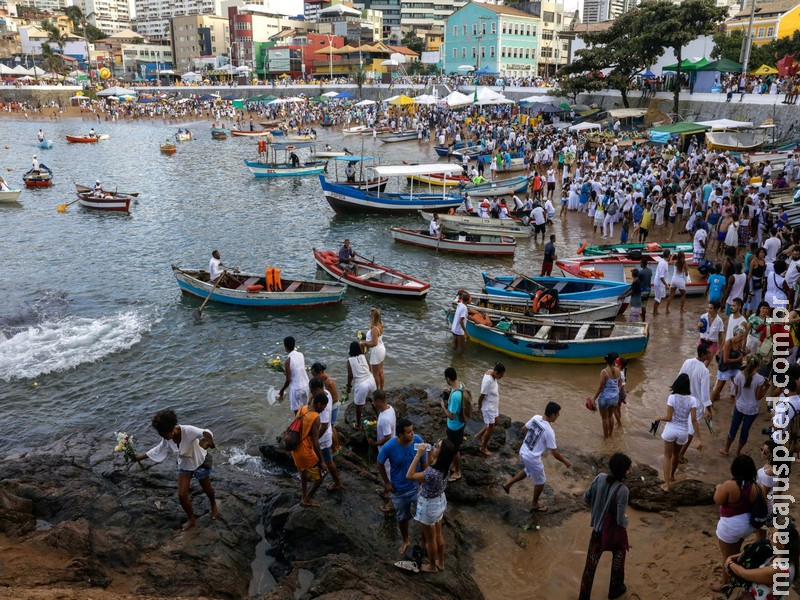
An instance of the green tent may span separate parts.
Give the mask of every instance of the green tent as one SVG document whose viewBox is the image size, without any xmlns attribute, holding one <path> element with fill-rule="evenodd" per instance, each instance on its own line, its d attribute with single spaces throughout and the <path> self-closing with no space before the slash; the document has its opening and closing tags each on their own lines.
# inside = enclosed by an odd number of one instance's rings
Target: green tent
<svg viewBox="0 0 800 600">
<path fill-rule="evenodd" d="M 734 61 L 724 58 L 723 59 L 709 63 L 698 70 L 704 71 L 714 71 L 726 73 L 738 72 L 742 72 L 743 65 Z"/>
<path fill-rule="evenodd" d="M 659 132 L 673 134 L 687 134 L 703 132 L 711 128 L 709 127 L 695 123 L 682 121 L 674 123 L 661 125 L 651 128 L 650 131 L 655 132 Z"/>
<path fill-rule="evenodd" d="M 681 68 L 681 72 L 690 72 L 695 71 L 709 64 L 709 62 L 706 58 L 702 58 L 696 62 L 689 59 L 684 59 L 680 64 Z M 662 72 L 670 71 L 671 72 L 677 72 L 678 65 L 677 63 L 663 68 Z"/>
</svg>

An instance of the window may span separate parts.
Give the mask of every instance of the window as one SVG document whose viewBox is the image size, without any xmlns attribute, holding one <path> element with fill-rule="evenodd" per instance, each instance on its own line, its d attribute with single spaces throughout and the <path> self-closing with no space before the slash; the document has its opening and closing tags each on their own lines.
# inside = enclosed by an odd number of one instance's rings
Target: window
<svg viewBox="0 0 800 600">
<path fill-rule="evenodd" d="M 501 47 L 501 57 L 505 58 L 506 56 L 506 49 L 505 47 Z"/>
<path fill-rule="evenodd" d="M 763 27 L 759 27 L 757 31 L 757 37 L 759 38 L 763 38 L 764 36 L 764 31 L 765 31 Z"/>
<path fill-rule="evenodd" d="M 527 59 L 530 58 L 530 50 L 529 48 L 525 48 L 525 56 L 523 56 Z"/>
<path fill-rule="evenodd" d="M 457 59 L 457 50 L 454 48 L 453 47 L 452 54 L 453 59 Z"/>
<path fill-rule="evenodd" d="M 481 35 L 485 35 L 486 33 L 486 24 L 487 23 L 483 22 L 481 24 Z"/>
<path fill-rule="evenodd" d="M 458 28 L 457 26 L 453 26 L 453 36 L 456 37 L 458 36 Z"/>
<path fill-rule="evenodd" d="M 770 38 L 774 37 L 774 28 L 773 26 L 769 26 L 768 28 L 767 26 L 766 35 L 769 39 Z"/>
<path fill-rule="evenodd" d="M 543 11 L 543 21 L 549 23 L 554 23 L 555 21 L 555 13 L 552 11 Z"/>
<path fill-rule="evenodd" d="M 462 47 L 461 51 L 461 55 L 462 59 L 465 58 L 466 58 L 466 48 L 464 47 Z"/>
<path fill-rule="evenodd" d="M 518 24 L 514 24 L 513 30 L 513 34 L 516 35 L 520 34 L 519 33 L 519 28 Z"/>
<path fill-rule="evenodd" d="M 462 35 L 465 36 L 466 36 L 467 32 L 467 26 L 468 25 L 464 24 L 462 26 Z"/>
<path fill-rule="evenodd" d="M 517 58 L 518 54 L 518 50 L 515 46 L 515 48 L 513 48 L 512 57 L 513 58 Z"/>
<path fill-rule="evenodd" d="M 490 56 L 491 58 L 495 58 L 496 54 L 495 53 L 495 46 L 490 46 Z"/>
<path fill-rule="evenodd" d="M 477 26 L 474 22 L 472 25 L 472 34 L 475 35 L 477 34 Z"/>
<path fill-rule="evenodd" d="M 473 46 L 471 49 L 471 56 L 472 58 L 476 58 L 477 54 L 476 49 L 477 48 Z"/>
<path fill-rule="evenodd" d="M 502 33 L 505 34 L 507 33 L 507 24 L 504 20 L 502 23 Z"/>
<path fill-rule="evenodd" d="M 491 25 L 491 30 L 490 30 L 492 34 L 496 34 L 497 32 L 497 26 L 496 22 L 492 22 Z"/>
<path fill-rule="evenodd" d="M 542 34 L 542 39 L 545 40 L 552 40 L 553 38 L 553 32 L 548 30 L 544 30 Z"/>
<path fill-rule="evenodd" d="M 481 58 L 485 58 L 486 56 L 486 48 L 481 46 L 480 51 Z"/>
<path fill-rule="evenodd" d="M 536 27 L 534 26 L 532 26 L 531 33 L 531 34 L 534 38 L 536 35 Z"/>
</svg>

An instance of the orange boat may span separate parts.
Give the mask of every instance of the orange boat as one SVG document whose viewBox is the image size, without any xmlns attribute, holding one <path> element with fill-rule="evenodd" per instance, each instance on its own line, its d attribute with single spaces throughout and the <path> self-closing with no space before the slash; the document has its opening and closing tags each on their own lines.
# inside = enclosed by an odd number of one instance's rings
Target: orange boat
<svg viewBox="0 0 800 600">
<path fill-rule="evenodd" d="M 160 145 L 160 151 L 165 154 L 170 155 L 175 154 L 177 149 L 175 144 L 169 143 L 164 143 Z"/>
<path fill-rule="evenodd" d="M 98 137 L 86 136 L 78 136 L 66 135 L 66 140 L 71 143 L 97 143 L 100 139 Z"/>
</svg>

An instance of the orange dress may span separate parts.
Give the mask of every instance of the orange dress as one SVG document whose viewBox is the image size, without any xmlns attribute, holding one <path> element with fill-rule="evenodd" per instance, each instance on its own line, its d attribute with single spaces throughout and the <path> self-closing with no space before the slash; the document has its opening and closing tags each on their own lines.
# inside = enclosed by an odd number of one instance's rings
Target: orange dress
<svg viewBox="0 0 800 600">
<path fill-rule="evenodd" d="M 299 471 L 314 467 L 318 464 L 319 460 L 315 452 L 311 436 L 311 429 L 315 421 L 318 416 L 317 412 L 310 410 L 308 406 L 302 406 L 296 413 L 296 418 L 302 418 L 301 433 L 301 442 L 297 450 L 291 452 L 296 466 Z"/>
</svg>

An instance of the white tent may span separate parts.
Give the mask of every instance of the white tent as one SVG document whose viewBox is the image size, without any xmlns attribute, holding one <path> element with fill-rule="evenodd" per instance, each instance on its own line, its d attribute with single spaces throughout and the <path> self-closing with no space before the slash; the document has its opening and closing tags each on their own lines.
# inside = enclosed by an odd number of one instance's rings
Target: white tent
<svg viewBox="0 0 800 600">
<path fill-rule="evenodd" d="M 189 83 L 195 82 L 202 79 L 202 75 L 191 71 L 186 73 L 181 76 L 182 81 L 191 82 Z"/>
<path fill-rule="evenodd" d="M 753 123 L 751 122 L 738 121 L 729 119 L 719 119 L 699 122 L 695 124 L 710 127 L 712 130 L 717 129 L 742 128 L 753 127 Z"/>
<path fill-rule="evenodd" d="M 249 72 L 253 70 L 248 66 L 244 65 L 243 65 L 238 67 L 237 66 L 236 70 L 238 73 Z"/>
<path fill-rule="evenodd" d="M 34 77 L 30 75 L 26 75 L 24 76 L 16 78 L 20 81 L 33 81 L 34 79 Z"/>
<path fill-rule="evenodd" d="M 4 64 L 0 63 L 0 75 L 5 75 L 14 73 L 13 69 L 9 67 L 8 67 Z"/>
<path fill-rule="evenodd" d="M 21 65 L 16 65 L 12 70 L 13 73 L 19 75 L 30 75 L 33 73 L 32 72 Z"/>
<path fill-rule="evenodd" d="M 514 104 L 514 100 L 508 99 L 501 95 L 499 98 L 495 98 L 479 99 L 475 104 L 480 106 L 487 105 L 510 104 Z"/>
<path fill-rule="evenodd" d="M 458 72 L 465 73 L 470 72 L 475 70 L 474 66 L 470 65 L 460 65 L 457 69 Z"/>
<path fill-rule="evenodd" d="M 331 91 L 321 94 L 321 96 L 326 97 L 333 97 L 337 95 L 338 95 L 339 92 L 335 91 Z"/>
<path fill-rule="evenodd" d="M 268 104 L 277 105 L 293 103 L 302 102 L 305 100 L 299 97 L 291 97 L 289 98 L 278 98 L 268 103 Z"/>
<path fill-rule="evenodd" d="M 599 130 L 602 128 L 600 124 L 588 122 L 582 122 L 568 127 L 568 131 L 577 132 L 594 129 Z"/>
<path fill-rule="evenodd" d="M 472 104 L 473 100 L 472 96 L 468 96 L 457 91 L 453 91 L 444 99 L 448 107 L 453 107 L 464 106 Z"/>
<path fill-rule="evenodd" d="M 30 70 L 30 74 L 34 75 L 35 76 L 40 76 L 44 75 L 45 71 L 39 67 L 33 66 Z"/>
<path fill-rule="evenodd" d="M 505 99 L 502 94 L 484 86 L 478 88 L 476 94 L 478 103 L 493 100 Z"/>
<path fill-rule="evenodd" d="M 533 95 L 519 100 L 520 103 L 524 102 L 529 103 L 545 103 L 554 104 L 557 100 L 554 96 L 538 95 Z"/>
<path fill-rule="evenodd" d="M 372 100 L 363 100 L 353 105 L 356 107 L 362 107 L 374 105 L 376 104 L 376 101 Z"/>
<path fill-rule="evenodd" d="M 437 103 L 438 99 L 436 96 L 428 94 L 422 94 L 414 99 L 415 104 L 426 105 L 433 105 Z"/>
<path fill-rule="evenodd" d="M 115 86 L 102 90 L 96 94 L 101 97 L 116 96 L 120 97 L 127 96 L 137 96 L 137 91 L 121 87 Z"/>
</svg>

